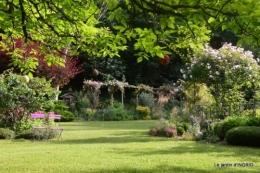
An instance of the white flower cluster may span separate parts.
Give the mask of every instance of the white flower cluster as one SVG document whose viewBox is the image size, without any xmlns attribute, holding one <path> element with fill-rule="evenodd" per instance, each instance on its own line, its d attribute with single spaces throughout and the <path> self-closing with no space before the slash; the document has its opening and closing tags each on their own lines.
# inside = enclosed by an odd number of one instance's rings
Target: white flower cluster
<svg viewBox="0 0 260 173">
<path fill-rule="evenodd" d="M 191 62 L 186 64 L 187 66 L 186 70 L 182 69 L 180 71 L 182 74 L 184 79 L 188 80 L 205 81 L 212 81 L 220 82 L 224 80 L 229 81 L 240 83 L 247 81 L 254 82 L 258 75 L 259 67 L 258 62 L 260 59 L 255 60 L 251 51 L 246 51 L 242 48 L 234 46 L 230 44 L 224 44 L 222 48 L 218 50 L 212 48 L 208 45 L 201 51 L 196 53 L 192 58 Z"/>
<path fill-rule="evenodd" d="M 100 89 L 100 87 L 104 84 L 101 82 L 89 80 L 85 80 L 84 83 L 87 87 L 92 87 L 96 89 L 96 90 Z"/>
<path fill-rule="evenodd" d="M 130 85 L 126 82 L 124 82 L 116 80 L 110 80 L 105 83 L 104 84 L 104 85 L 109 86 L 118 87 L 122 92 L 124 90 L 125 86 L 126 86 Z"/>
</svg>

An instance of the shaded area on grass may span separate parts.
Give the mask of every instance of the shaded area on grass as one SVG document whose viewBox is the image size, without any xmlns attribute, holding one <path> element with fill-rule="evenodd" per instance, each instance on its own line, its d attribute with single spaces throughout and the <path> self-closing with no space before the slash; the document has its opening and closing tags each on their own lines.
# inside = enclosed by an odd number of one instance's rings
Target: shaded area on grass
<svg viewBox="0 0 260 173">
<path fill-rule="evenodd" d="M 249 168 L 240 168 L 228 167 L 230 168 L 224 167 L 214 167 L 214 165 L 212 165 L 212 168 L 208 169 L 209 170 L 194 168 L 189 168 L 189 167 L 184 165 L 180 167 L 177 166 L 161 165 L 154 168 L 148 169 L 127 168 L 112 169 L 108 169 L 104 170 L 105 169 L 95 170 L 90 170 L 75 172 L 76 173 L 256 173 L 256 170 L 253 170 Z"/>
<path fill-rule="evenodd" d="M 158 141 L 158 139 L 154 139 L 149 137 L 145 137 L 137 136 L 139 137 L 127 136 L 121 136 L 113 137 L 109 136 L 107 137 L 99 137 L 95 138 L 77 139 L 74 140 L 70 139 L 61 141 L 53 141 L 53 143 L 59 144 L 63 143 L 62 144 L 97 144 L 103 143 L 104 144 L 108 144 L 125 143 L 144 142 L 157 141 Z"/>
<path fill-rule="evenodd" d="M 206 154 L 216 158 L 220 156 L 223 157 L 223 156 L 228 158 L 232 156 L 239 156 L 241 160 L 246 161 L 250 161 L 255 163 L 259 163 L 260 159 L 259 156 L 259 152 L 255 152 L 256 150 L 255 148 L 235 146 L 223 145 L 215 144 L 201 143 L 193 141 L 184 141 L 172 140 L 173 144 L 174 142 L 174 147 L 172 147 L 164 149 L 151 149 L 147 150 L 125 151 L 119 150 L 115 147 L 113 152 L 117 152 L 120 154 L 128 154 L 136 156 L 153 155 L 173 155 L 171 154 L 177 155 L 190 154 L 188 155 L 201 154 Z M 155 141 L 159 143 L 169 139 L 165 139 Z M 239 160 L 234 160 L 235 163 Z M 260 166 L 259 168 L 259 173 L 260 171 Z M 246 150 L 247 152 L 244 151 Z"/>
</svg>

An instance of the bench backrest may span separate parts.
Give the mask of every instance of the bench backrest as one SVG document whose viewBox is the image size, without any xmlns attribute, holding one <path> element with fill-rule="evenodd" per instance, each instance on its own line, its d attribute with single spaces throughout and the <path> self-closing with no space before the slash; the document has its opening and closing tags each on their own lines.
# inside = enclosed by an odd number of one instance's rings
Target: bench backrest
<svg viewBox="0 0 260 173">
<path fill-rule="evenodd" d="M 60 120 L 61 119 L 61 115 L 55 114 L 49 114 L 49 119 Z"/>
<path fill-rule="evenodd" d="M 45 115 L 41 113 L 32 113 L 30 116 L 30 118 L 34 119 L 38 119 L 36 118 L 41 119 L 45 119 Z"/>
</svg>

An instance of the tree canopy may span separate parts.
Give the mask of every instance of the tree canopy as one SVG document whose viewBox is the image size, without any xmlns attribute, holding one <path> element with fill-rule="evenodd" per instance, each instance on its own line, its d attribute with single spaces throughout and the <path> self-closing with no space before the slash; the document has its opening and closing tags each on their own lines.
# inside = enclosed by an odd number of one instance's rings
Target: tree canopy
<svg viewBox="0 0 260 173">
<path fill-rule="evenodd" d="M 26 42 L 29 41 L 37 42 L 41 44 L 43 50 L 48 51 L 62 51 L 62 49 L 72 45 L 74 50 L 82 49 L 95 56 L 101 56 L 108 55 L 112 57 L 115 56 L 119 56 L 117 51 L 125 49 L 125 46 L 121 44 L 122 38 L 113 34 L 108 28 L 102 27 L 97 27 L 99 17 L 102 16 L 103 10 L 103 6 L 106 7 L 104 3 L 92 0 L 84 1 L 77 1 L 67 0 L 63 1 L 57 0 L 48 1 L 42 0 L 12 0 L 0 1 L 0 18 L 1 22 L 0 26 L 3 40 L 8 41 L 12 40 L 12 38 L 22 37 Z M 5 47 L 3 43 L 1 46 Z"/>
<path fill-rule="evenodd" d="M 62 0 L 4 0 L 0 2 L 0 26 L 2 39 L 10 42 L 13 38 L 22 37 L 25 42 L 32 41 L 41 43 L 43 50 L 47 51 L 51 50 L 61 51 L 68 46 L 77 51 L 79 50 L 84 51 L 95 57 L 119 56 L 119 51 L 126 49 L 126 44 L 129 40 L 134 42 L 134 47 L 137 52 L 138 62 L 156 56 L 163 58 L 164 54 L 168 54 L 180 48 L 188 47 L 192 48 L 196 47 L 200 47 L 210 40 L 215 31 L 220 29 L 222 30 L 231 29 L 239 38 L 238 44 L 246 43 L 259 45 L 260 30 L 259 25 L 260 6 L 258 0 L 197 0 L 193 1 L 185 0 L 100 0 Z M 110 20 L 112 28 L 104 27 L 100 24 L 103 16 L 105 16 Z M 145 19 L 146 24 L 141 26 L 135 24 L 140 17 Z M 1 46 L 5 47 L 2 41 Z"/>
</svg>

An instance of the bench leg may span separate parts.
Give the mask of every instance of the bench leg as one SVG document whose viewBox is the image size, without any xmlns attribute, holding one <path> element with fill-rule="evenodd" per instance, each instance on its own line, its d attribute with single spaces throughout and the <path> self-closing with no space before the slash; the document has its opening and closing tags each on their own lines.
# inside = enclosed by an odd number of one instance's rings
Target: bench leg
<svg viewBox="0 0 260 173">
<path fill-rule="evenodd" d="M 38 131 L 39 132 L 43 131 L 46 133 L 43 135 L 47 134 L 47 137 L 43 136 L 43 140 L 44 139 L 46 138 L 48 141 L 48 137 L 47 128 L 40 128 L 42 129 L 33 128 L 33 136 L 32 134 L 34 142 L 36 138 L 36 132 Z"/>
<path fill-rule="evenodd" d="M 54 130 L 56 129 L 51 129 L 51 132 L 58 131 L 59 133 L 58 132 L 58 136 L 57 140 L 61 139 L 62 141 L 62 135 L 63 129 L 56 130 L 58 129 Z"/>
</svg>

